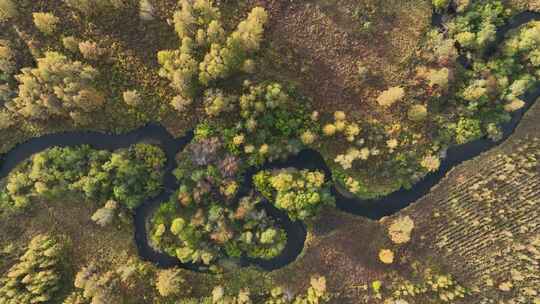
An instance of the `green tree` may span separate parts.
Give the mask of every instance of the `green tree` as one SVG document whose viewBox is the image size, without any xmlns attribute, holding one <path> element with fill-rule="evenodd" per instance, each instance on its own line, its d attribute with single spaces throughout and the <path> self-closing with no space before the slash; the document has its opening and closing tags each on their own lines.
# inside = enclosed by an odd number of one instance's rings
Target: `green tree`
<svg viewBox="0 0 540 304">
<path fill-rule="evenodd" d="M 0 22 L 4 22 L 11 18 L 16 17 L 18 14 L 17 6 L 13 0 L 0 0 Z"/>
<path fill-rule="evenodd" d="M 481 127 L 480 121 L 475 119 L 465 118 L 461 118 L 457 125 L 456 131 L 456 135 L 455 139 L 458 144 L 463 144 L 476 139 L 480 138 L 483 134 Z"/>
<path fill-rule="evenodd" d="M 81 292 L 77 291 L 72 293 L 66 298 L 62 304 L 89 304 L 89 301 L 85 298 Z"/>
<path fill-rule="evenodd" d="M 101 201 L 114 200 L 131 209 L 136 208 L 144 199 L 156 195 L 161 189 L 162 170 L 166 160 L 164 152 L 158 147 L 146 144 L 138 144 L 126 149 L 112 152 L 92 150 L 89 146 L 69 148 L 52 148 L 36 154 L 8 175 L 4 193 L 8 196 L 3 204 L 3 209 L 9 209 L 19 210 L 28 205 L 31 197 L 40 197 L 55 198 L 67 192 L 80 193 L 89 199 Z M 95 214 L 97 223 L 107 222 L 114 213 L 111 203 Z"/>
<path fill-rule="evenodd" d="M 263 33 L 263 27 L 267 19 L 267 15 L 263 8 L 257 7 L 253 9 L 246 19 L 239 24 L 236 30 L 227 37 L 220 20 L 220 11 L 214 6 L 213 1 L 203 0 L 192 1 L 182 0 L 180 10 L 176 11 L 173 17 L 175 28 L 181 43 L 178 49 L 160 51 L 157 55 L 161 68 L 159 72 L 160 76 L 169 80 L 171 86 L 178 95 L 171 100 L 172 106 L 177 110 L 182 111 L 192 102 L 194 98 L 207 88 L 214 86 L 214 80 L 224 79 L 235 73 L 245 71 L 252 71 L 255 64 L 251 58 L 259 48 Z M 211 114 L 219 105 L 210 109 Z"/>
<path fill-rule="evenodd" d="M 244 21 L 240 22 L 236 30 L 228 37 L 224 47 L 214 42 L 211 46 L 210 52 L 206 54 L 203 61 L 200 65 L 200 70 L 199 79 L 204 85 L 208 85 L 212 81 L 225 78 L 237 71 L 241 70 L 243 64 L 248 58 L 249 54 L 259 50 L 260 44 L 262 40 L 264 31 L 264 26 L 268 18 L 266 11 L 260 7 L 255 7 Z"/>
<path fill-rule="evenodd" d="M 73 53 L 75 53 L 79 51 L 79 40 L 73 36 L 62 37 L 62 43 L 64 47 L 65 48 Z"/>
<path fill-rule="evenodd" d="M 293 220 L 304 220 L 312 218 L 318 215 L 323 206 L 333 205 L 335 201 L 330 192 L 330 184 L 326 182 L 324 173 L 316 171 L 288 169 L 272 172 L 262 171 L 254 176 L 254 183 L 257 189 L 278 208 L 286 211 Z"/>
<path fill-rule="evenodd" d="M 477 53 L 481 53 L 489 44 L 495 40 L 496 36 L 496 28 L 502 25 L 510 14 L 510 10 L 506 9 L 501 0 L 487 0 L 485 1 L 476 1 L 463 13 L 447 24 L 449 31 L 449 35 L 459 43 L 462 48 Z M 442 4 L 445 0 L 440 0 Z"/>
<path fill-rule="evenodd" d="M 99 72 L 90 66 L 77 61 L 72 61 L 62 54 L 55 52 L 46 52 L 44 57 L 37 59 L 37 68 L 22 68 L 21 73 L 15 77 L 19 83 L 19 95 L 5 105 L 11 110 L 25 117 L 44 120 L 54 116 L 69 117 L 73 118 L 75 113 L 85 113 L 93 111 L 101 107 L 105 101 L 104 97 L 96 88 L 94 84 Z"/>
<path fill-rule="evenodd" d="M 408 118 L 412 121 L 417 122 L 425 120 L 428 114 L 427 109 L 424 105 L 414 105 L 409 108 L 407 115 L 408 113 Z"/>
<path fill-rule="evenodd" d="M 441 11 L 447 8 L 450 2 L 449 0 L 432 0 L 432 3 L 436 11 Z"/>
<path fill-rule="evenodd" d="M 61 273 L 61 263 L 64 247 L 62 243 L 57 239 L 48 235 L 38 235 L 31 240 L 25 253 L 20 257 L 18 262 L 10 268 L 6 274 L 0 280 L 0 303 L 49 303 L 56 292 L 60 289 Z"/>
<path fill-rule="evenodd" d="M 58 17 L 51 13 L 47 13 L 40 12 L 36 13 L 33 13 L 33 20 L 36 27 L 43 33 L 47 35 L 52 35 L 56 29 L 57 26 L 59 22 L 60 21 Z"/>
</svg>

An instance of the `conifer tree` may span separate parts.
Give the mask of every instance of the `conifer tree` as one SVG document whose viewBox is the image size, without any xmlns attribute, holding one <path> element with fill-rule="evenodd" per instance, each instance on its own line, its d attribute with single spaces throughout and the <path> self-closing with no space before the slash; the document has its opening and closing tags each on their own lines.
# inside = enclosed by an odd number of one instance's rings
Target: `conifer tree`
<svg viewBox="0 0 540 304">
<path fill-rule="evenodd" d="M 62 54 L 55 52 L 46 52 L 44 57 L 37 59 L 37 68 L 23 68 L 20 75 L 14 76 L 19 83 L 19 94 L 7 106 L 10 110 L 28 118 L 45 120 L 53 116 L 68 117 L 73 117 L 77 114 L 94 111 L 102 106 L 105 102 L 104 97 L 96 88 L 94 84 L 99 72 L 92 67 L 77 61 L 72 61 Z"/>
<path fill-rule="evenodd" d="M 7 304 L 36 303 L 49 303 L 55 293 L 61 287 L 59 284 L 61 279 L 60 264 L 64 248 L 62 243 L 55 238 L 48 235 L 38 235 L 31 240 L 26 251 L 19 259 L 18 263 L 12 266 L 4 276 L 0 280 L 0 303 Z"/>
</svg>

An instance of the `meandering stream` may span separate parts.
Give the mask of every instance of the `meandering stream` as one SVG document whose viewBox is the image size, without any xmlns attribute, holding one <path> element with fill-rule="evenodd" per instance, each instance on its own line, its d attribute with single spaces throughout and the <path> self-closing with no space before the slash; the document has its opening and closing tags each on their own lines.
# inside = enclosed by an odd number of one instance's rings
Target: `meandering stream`
<svg viewBox="0 0 540 304">
<path fill-rule="evenodd" d="M 150 124 L 129 133 L 118 135 L 81 131 L 45 135 L 18 145 L 4 155 L 0 172 L 0 179 L 5 177 L 20 163 L 34 154 L 55 146 L 66 147 L 88 145 L 95 149 L 114 150 L 127 147 L 140 142 L 156 144 L 163 149 L 168 159 L 164 169 L 163 190 L 160 195 L 146 201 L 134 211 L 135 240 L 141 259 L 156 263 L 159 267 L 171 267 L 177 265 L 190 269 L 199 270 L 197 265 L 183 264 L 176 258 L 156 251 L 148 244 L 147 227 L 149 218 L 160 203 L 165 202 L 178 187 L 176 179 L 172 173 L 175 167 L 175 155 L 193 139 L 192 131 L 180 138 L 175 138 L 160 125 Z M 336 205 L 341 210 L 375 220 L 398 212 L 423 196 L 447 174 L 453 167 L 494 147 L 509 137 L 514 131 L 524 114 L 540 95 L 540 85 L 523 96 L 526 106 L 513 114 L 511 121 L 503 125 L 503 139 L 497 143 L 486 138 L 476 140 L 466 144 L 449 148 L 447 152 L 447 157 L 443 159 L 439 170 L 429 174 L 409 190 L 402 189 L 379 199 L 363 200 L 348 196 L 334 187 L 332 191 L 336 198 Z M 288 238 L 287 244 L 281 255 L 271 260 L 253 259 L 244 258 L 239 262 L 243 265 L 256 265 L 266 270 L 274 270 L 293 262 L 303 249 L 306 236 L 306 229 L 303 223 L 290 221 L 286 214 L 267 204 L 264 209 L 287 231 Z M 331 173 L 322 156 L 316 150 L 305 150 L 285 161 L 268 164 L 261 169 L 291 167 L 323 170 L 327 176 L 331 178 Z M 540 20 L 540 13 L 524 12 L 513 17 L 510 22 L 499 30 L 495 46 L 502 41 L 508 31 L 533 20 Z M 246 186 L 250 187 L 251 176 L 259 169 L 252 168 L 246 175 Z M 440 23 L 441 18 L 433 17 L 434 25 Z M 487 53 L 492 54 L 495 48 L 489 48 Z"/>
</svg>

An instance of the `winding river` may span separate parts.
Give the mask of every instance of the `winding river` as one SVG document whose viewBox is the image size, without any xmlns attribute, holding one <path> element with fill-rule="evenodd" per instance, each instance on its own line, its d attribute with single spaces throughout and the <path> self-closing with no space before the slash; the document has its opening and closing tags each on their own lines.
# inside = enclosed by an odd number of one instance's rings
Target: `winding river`
<svg viewBox="0 0 540 304">
<path fill-rule="evenodd" d="M 172 193 L 177 189 L 177 182 L 172 173 L 175 166 L 175 155 L 193 139 L 192 131 L 180 138 L 175 138 L 161 126 L 153 123 L 125 134 L 117 135 L 82 131 L 51 134 L 31 139 L 24 143 L 18 145 L 4 155 L 0 169 L 0 179 L 5 177 L 21 162 L 29 158 L 34 154 L 55 146 L 70 147 L 86 144 L 96 149 L 115 150 L 141 142 L 156 144 L 163 149 L 168 159 L 164 169 L 163 190 L 158 196 L 146 201 L 134 211 L 135 240 L 141 259 L 153 262 L 163 268 L 177 266 L 200 271 L 199 265 L 181 263 L 177 258 L 158 252 L 149 245 L 147 234 L 147 227 L 150 216 L 160 203 L 167 201 Z M 409 190 L 402 189 L 379 199 L 363 200 L 353 197 L 334 187 L 332 191 L 336 199 L 336 205 L 340 210 L 375 220 L 394 214 L 425 195 L 455 166 L 492 148 L 508 138 L 514 131 L 524 114 L 540 95 L 540 85 L 523 96 L 526 106 L 513 114 L 511 121 L 503 125 L 503 139 L 497 143 L 485 138 L 476 140 L 466 144 L 449 148 L 447 152 L 447 157 L 443 159 L 439 170 L 429 174 Z M 303 249 L 306 236 L 306 228 L 302 222 L 292 222 L 286 215 L 269 204 L 265 204 L 265 209 L 287 232 L 288 237 L 287 244 L 281 255 L 270 260 L 244 258 L 239 261 L 242 266 L 255 265 L 270 271 L 284 266 L 294 261 Z M 315 150 L 307 149 L 285 161 L 268 164 L 261 169 L 292 167 L 323 170 L 330 178 L 331 173 L 322 156 Z M 507 32 L 532 20 L 540 20 L 540 13 L 524 12 L 515 16 L 498 31 L 496 41 L 486 53 L 487 57 L 495 52 L 496 47 L 504 38 Z M 246 187 L 250 187 L 251 176 L 259 169 L 251 168 L 246 175 Z M 439 16 L 434 16 L 433 21 L 434 25 L 440 25 L 442 20 Z"/>
</svg>

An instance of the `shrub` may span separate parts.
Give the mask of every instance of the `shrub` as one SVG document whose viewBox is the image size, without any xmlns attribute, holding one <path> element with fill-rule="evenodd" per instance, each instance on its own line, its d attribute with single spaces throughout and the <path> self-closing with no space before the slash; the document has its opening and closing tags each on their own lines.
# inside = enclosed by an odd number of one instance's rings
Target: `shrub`
<svg viewBox="0 0 540 304">
<path fill-rule="evenodd" d="M 328 124 L 323 127 L 323 134 L 326 136 L 333 136 L 336 132 L 336 126 L 333 124 Z"/>
<path fill-rule="evenodd" d="M 371 289 L 377 294 L 380 294 L 380 291 L 382 286 L 382 282 L 378 280 L 374 281 L 373 281 L 371 285 Z"/>
<path fill-rule="evenodd" d="M 253 303 L 251 299 L 250 293 L 248 289 L 243 289 L 239 291 L 237 295 L 226 295 L 224 288 L 220 286 L 216 286 L 213 290 L 211 299 L 209 299 L 209 302 L 215 304 L 227 304 L 231 303 L 242 304 L 249 304 Z"/>
<path fill-rule="evenodd" d="M 414 227 L 414 221 L 408 216 L 403 217 L 399 217 L 394 220 L 393 221 L 388 228 L 388 232 L 390 237 L 393 242 L 397 244 L 401 244 L 409 242 L 411 237 L 411 233 Z"/>
<path fill-rule="evenodd" d="M 192 99 L 188 98 L 185 98 L 181 95 L 176 95 L 171 101 L 171 105 L 176 111 L 180 112 L 184 112 L 187 108 L 192 103 Z"/>
<path fill-rule="evenodd" d="M 38 13 L 33 13 L 33 20 L 36 27 L 43 33 L 47 35 L 52 35 L 56 29 L 57 26 L 59 22 L 59 18 L 57 18 L 54 14 L 50 13 L 44 13 L 40 12 Z"/>
<path fill-rule="evenodd" d="M 357 78 L 362 82 L 363 82 L 369 78 L 370 74 L 369 68 L 364 65 L 363 63 L 359 62 L 357 64 Z"/>
<path fill-rule="evenodd" d="M 252 297 L 250 291 L 245 288 L 241 289 L 236 293 L 232 294 L 222 286 L 215 286 L 212 291 L 211 296 L 197 299 L 197 298 L 182 299 L 178 304 L 250 304 L 254 303 L 269 304 L 325 304 L 330 302 L 331 298 L 326 285 L 326 280 L 324 276 L 313 275 L 310 279 L 310 283 L 308 289 L 295 295 L 285 291 L 282 287 L 275 287 L 268 291 L 262 293 L 258 293 L 256 297 Z"/>
<path fill-rule="evenodd" d="M 25 253 L 19 259 L 18 263 L 12 266 L 4 276 L 0 280 L 0 303 L 49 303 L 52 299 L 53 295 L 61 288 L 61 271 L 60 267 L 64 248 L 62 243 L 55 238 L 48 235 L 38 235 L 31 240 Z"/>
<path fill-rule="evenodd" d="M 346 119 L 346 114 L 342 111 L 338 111 L 334 112 L 334 119 L 337 121 L 345 121 Z"/>
<path fill-rule="evenodd" d="M 504 110 L 508 112 L 513 112 L 523 108 L 525 106 L 525 102 L 521 100 L 516 98 L 510 102 L 504 105 Z"/>
<path fill-rule="evenodd" d="M 431 155 L 426 155 L 421 161 L 421 166 L 426 169 L 430 172 L 434 172 L 438 170 L 440 166 L 440 160 L 438 157 Z"/>
<path fill-rule="evenodd" d="M 16 69 L 16 61 L 15 54 L 13 50 L 10 46 L 10 45 L 9 41 L 5 40 L 0 40 L 0 71 L 5 73 L 7 75 L 11 75 Z"/>
<path fill-rule="evenodd" d="M 78 292 L 73 292 L 66 298 L 62 304 L 88 304 L 88 302 L 86 298 L 85 299 L 83 295 L 81 292 L 77 291 Z"/>
<path fill-rule="evenodd" d="M 422 121 L 426 119 L 428 114 L 427 109 L 425 106 L 421 105 L 414 105 L 409 108 L 407 115 L 408 113 L 408 118 L 412 121 L 417 122 Z"/>
<path fill-rule="evenodd" d="M 157 274 L 156 284 L 156 288 L 161 296 L 165 297 L 177 295 L 181 293 L 186 293 L 184 289 L 188 289 L 188 287 L 184 285 L 185 281 L 181 274 L 181 270 L 172 268 L 174 269 L 159 270 Z"/>
<path fill-rule="evenodd" d="M 139 3 L 139 13 L 140 19 L 146 21 L 150 21 L 154 20 L 154 12 L 155 10 L 152 4 L 149 0 L 140 0 Z"/>
<path fill-rule="evenodd" d="M 67 5 L 73 8 L 78 10 L 83 13 L 89 15 L 94 15 L 110 11 L 113 11 L 124 7 L 125 5 L 123 0 L 64 0 Z"/>
<path fill-rule="evenodd" d="M 210 89 L 205 92 L 204 100 L 205 110 L 208 116 L 215 117 L 219 115 L 223 112 L 227 112 L 232 110 L 234 105 L 235 98 L 237 97 L 225 95 L 221 90 L 214 90 Z"/>
<path fill-rule="evenodd" d="M 128 90 L 130 91 L 125 91 L 123 94 L 123 99 L 126 104 L 132 106 L 138 106 L 142 103 L 142 99 L 139 93 L 135 90 Z"/>
<path fill-rule="evenodd" d="M 312 276 L 310 280 L 310 286 L 307 291 L 307 294 L 303 295 L 299 295 L 295 298 L 293 303 L 298 304 L 306 303 L 310 304 L 323 303 L 329 303 L 330 297 L 327 292 L 326 278 L 322 276 Z"/>
<path fill-rule="evenodd" d="M 482 137 L 483 133 L 481 129 L 481 125 L 479 120 L 468 118 L 461 118 L 457 125 L 456 131 L 456 135 L 455 139 L 458 144 L 463 144 Z"/>
<path fill-rule="evenodd" d="M 9 109 L 29 118 L 46 120 L 52 116 L 70 117 L 76 113 L 85 113 L 93 111 L 101 107 L 105 101 L 102 94 L 95 89 L 94 82 L 98 75 L 97 70 L 78 61 L 72 61 L 62 54 L 54 52 L 46 52 L 44 58 L 37 58 L 37 68 L 22 68 L 21 73 L 15 77 L 19 83 L 19 95 L 6 105 Z"/>
<path fill-rule="evenodd" d="M 13 0 L 0 0 L 0 22 L 4 22 L 8 20 L 9 19 L 16 17 L 18 14 L 17 6 Z"/>
<path fill-rule="evenodd" d="M 428 268 L 421 273 L 421 276 L 412 281 L 402 279 L 389 285 L 385 290 L 385 294 L 390 294 L 394 296 L 384 302 L 398 304 L 417 303 L 419 299 L 425 299 L 425 303 L 445 303 L 459 301 L 469 294 L 469 291 L 461 286 L 449 275 L 436 274 L 432 269 Z M 374 281 L 372 287 L 377 294 L 381 296 L 382 281 Z M 394 297 L 411 299 L 411 303 L 401 299 L 394 301 Z"/>
<path fill-rule="evenodd" d="M 426 50 L 426 54 L 428 61 L 433 62 L 442 65 L 446 65 L 453 64 L 456 60 L 458 56 L 457 50 L 455 46 L 455 40 L 450 38 L 445 37 L 442 33 L 435 29 L 427 33 L 427 40 L 425 46 Z"/>
<path fill-rule="evenodd" d="M 387 90 L 381 93 L 377 99 L 378 104 L 384 107 L 388 107 L 392 105 L 396 102 L 401 100 L 405 96 L 405 92 L 403 88 L 399 87 L 392 87 Z"/>
<path fill-rule="evenodd" d="M 390 149 L 394 149 L 398 147 L 399 143 L 400 142 L 396 139 L 393 138 L 386 141 L 386 143 L 388 148 Z"/>
<path fill-rule="evenodd" d="M 122 299 L 118 291 L 120 286 L 118 277 L 115 273 L 111 271 L 104 273 L 100 273 L 98 269 L 95 265 L 91 264 L 91 265 L 84 267 L 76 274 L 74 286 L 82 290 L 82 297 L 93 304 L 122 303 Z"/>
<path fill-rule="evenodd" d="M 391 250 L 387 249 L 381 249 L 379 252 L 379 259 L 382 263 L 387 264 L 392 264 L 394 260 L 394 254 Z"/>
<path fill-rule="evenodd" d="M 357 123 L 351 123 L 347 125 L 346 126 L 344 130 L 344 134 L 346 137 L 347 141 L 352 142 L 354 141 L 357 135 L 359 135 L 361 130 Z"/>
<path fill-rule="evenodd" d="M 118 207 L 118 203 L 112 200 L 109 200 L 105 205 L 105 206 L 99 209 L 92 215 L 91 219 L 98 225 L 102 227 L 108 226 L 109 225 L 113 222 L 116 211 Z"/>
<path fill-rule="evenodd" d="M 74 53 L 79 51 L 79 41 L 74 37 L 72 36 L 62 37 L 62 43 L 64 47 L 65 48 L 70 51 Z"/>
<path fill-rule="evenodd" d="M 14 125 L 15 122 L 14 121 L 9 112 L 3 109 L 1 110 L 0 111 L 0 130 L 3 130 L 8 128 Z"/>
<path fill-rule="evenodd" d="M 447 68 L 443 68 L 441 69 L 431 69 L 428 71 L 427 78 L 428 81 L 430 86 L 439 88 L 445 91 L 448 87 L 450 79 L 450 70 Z"/>
<path fill-rule="evenodd" d="M 314 143 L 317 137 L 313 132 L 308 130 L 303 133 L 302 133 L 301 137 L 302 143 L 306 145 L 310 145 Z"/>
<path fill-rule="evenodd" d="M 499 127 L 494 123 L 488 123 L 486 127 L 486 132 L 489 139 L 496 142 L 496 141 L 500 141 L 503 137 L 503 133 L 501 128 Z"/>
<path fill-rule="evenodd" d="M 78 47 L 80 52 L 83 57 L 84 58 L 90 60 L 96 60 L 100 59 L 100 57 L 104 55 L 105 51 L 105 50 L 99 47 L 96 42 L 88 41 L 84 41 L 79 43 Z"/>
</svg>

